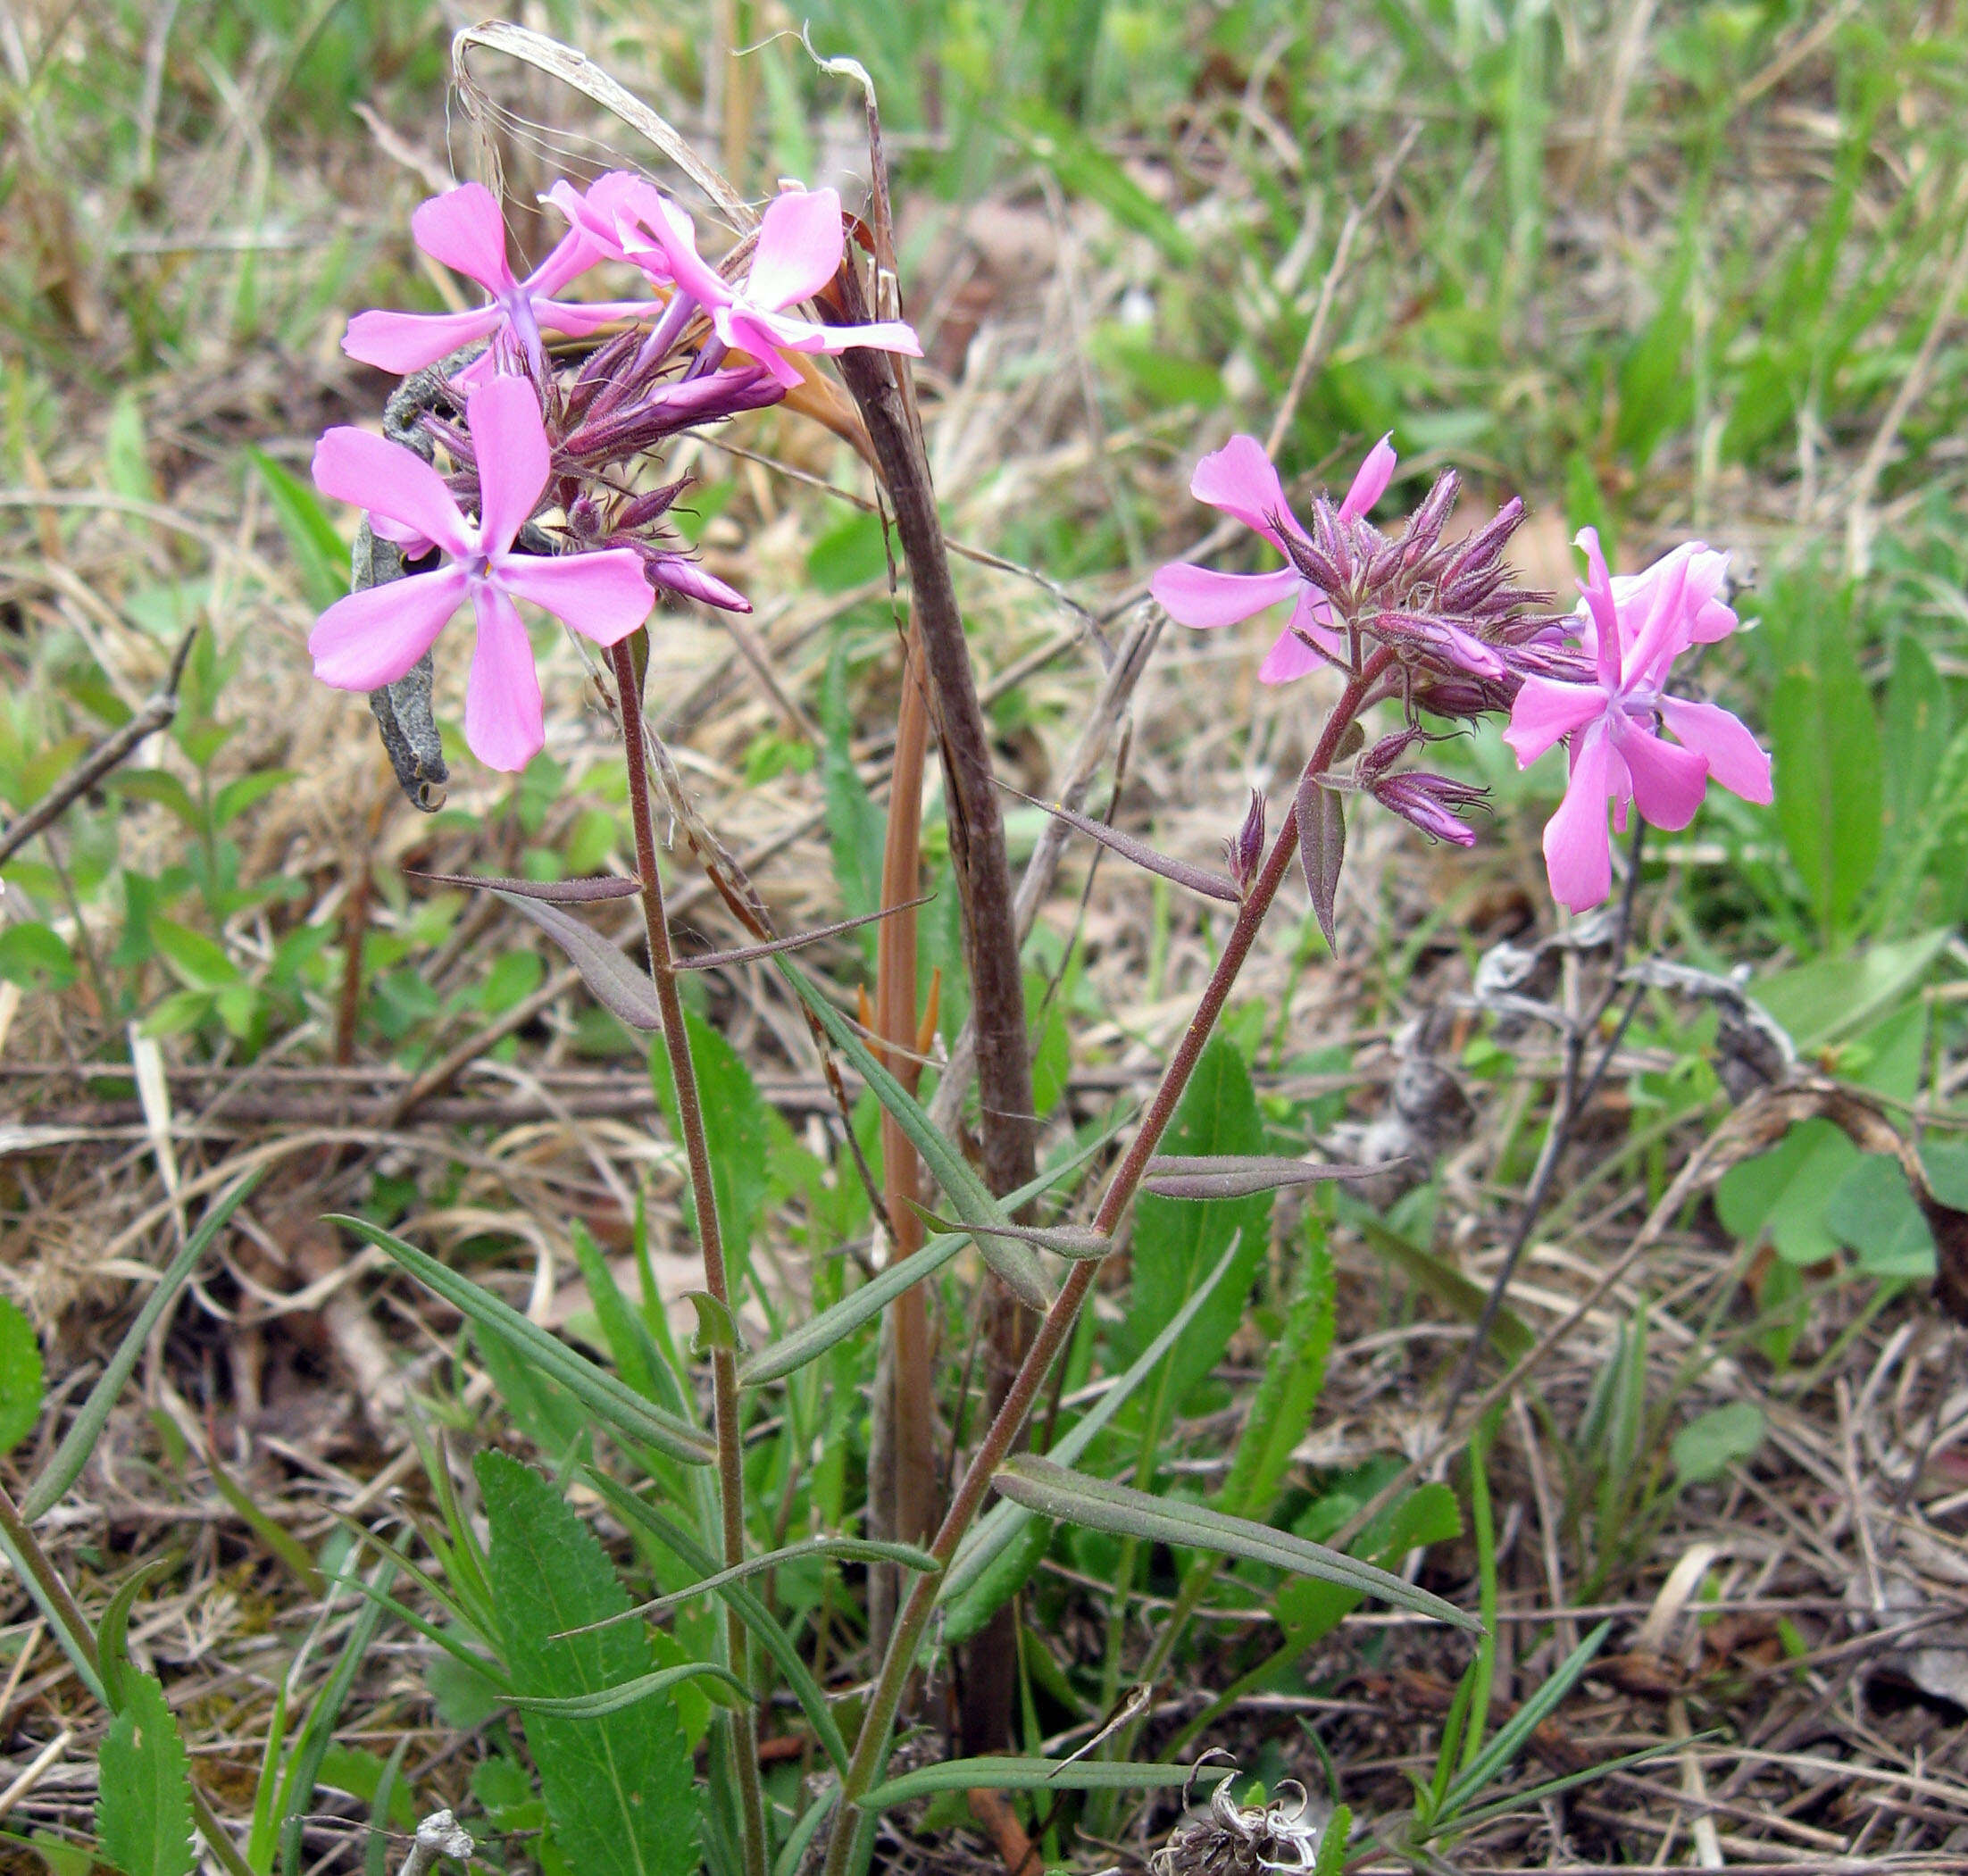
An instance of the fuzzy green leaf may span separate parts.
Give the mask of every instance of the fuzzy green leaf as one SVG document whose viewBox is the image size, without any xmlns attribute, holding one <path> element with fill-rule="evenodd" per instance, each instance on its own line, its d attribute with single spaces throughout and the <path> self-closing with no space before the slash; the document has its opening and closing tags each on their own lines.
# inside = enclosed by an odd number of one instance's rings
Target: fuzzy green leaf
<svg viewBox="0 0 1968 1876">
<path fill-rule="evenodd" d="M 489 1570 L 508 1672 L 521 1696 L 563 1701 L 605 1696 L 656 1671 L 646 1634 L 638 1625 L 625 1624 L 580 1636 L 564 1633 L 621 1613 L 629 1600 L 602 1547 L 549 1481 L 505 1455 L 486 1451 L 475 1465 L 490 1528 Z M 585 1717 L 533 1712 L 523 1722 L 557 1843 L 572 1867 L 589 1876 L 688 1876 L 697 1868 L 697 1809 L 691 1761 L 671 1706 L 655 1703 Z"/>
<path fill-rule="evenodd" d="M 0 1298 L 0 1455 L 11 1450 L 32 1430 L 39 1417 L 44 1402 L 44 1372 L 40 1347 L 30 1322 L 10 1299 Z"/>
<path fill-rule="evenodd" d="M 191 1797 L 188 1755 L 159 1683 L 152 1676 L 126 1670 L 122 1678 L 124 1705 L 104 1738 L 99 1755 L 97 1832 L 102 1855 L 126 1876 L 187 1876 L 193 1866 Z"/>
</svg>

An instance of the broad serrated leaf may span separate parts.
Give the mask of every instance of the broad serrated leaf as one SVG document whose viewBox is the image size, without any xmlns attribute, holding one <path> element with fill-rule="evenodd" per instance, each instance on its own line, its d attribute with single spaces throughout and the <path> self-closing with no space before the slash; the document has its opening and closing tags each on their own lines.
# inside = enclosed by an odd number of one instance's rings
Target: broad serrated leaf
<svg viewBox="0 0 1968 1876">
<path fill-rule="evenodd" d="M 848 1763 L 847 1748 L 826 1697 L 782 1625 L 750 1588 L 741 1581 L 726 1581 L 714 1591 L 734 1609 L 784 1677 L 837 1772 L 844 1772 Z M 588 1469 L 582 1474 L 623 1520 L 650 1535 L 683 1562 L 706 1577 L 717 1571 L 717 1560 L 694 1532 L 663 1511 L 647 1504 L 605 1474 Z"/>
<path fill-rule="evenodd" d="M 188 1756 L 161 1686 L 152 1676 L 126 1670 L 122 1677 L 124 1705 L 106 1732 L 99 1750 L 97 1835 L 102 1855 L 127 1876 L 187 1876 L 193 1866 L 191 1795 Z"/>
<path fill-rule="evenodd" d="M 1044 1515 L 1143 1541 L 1216 1551 L 1295 1574 L 1330 1582 L 1389 1604 L 1475 1632 L 1482 1631 L 1479 1619 L 1389 1572 L 1288 1532 L 1077 1472 L 1035 1455 L 1013 1456 L 993 1476 L 999 1493 Z"/>
<path fill-rule="evenodd" d="M 655 1672 L 646 1634 L 632 1623 L 579 1636 L 565 1633 L 621 1612 L 629 1600 L 605 1551 L 550 1482 L 505 1455 L 486 1451 L 474 1465 L 490 1527 L 488 1565 L 508 1672 L 521 1696 L 563 1701 L 605 1695 Z M 671 1710 L 653 1701 L 636 1709 L 582 1718 L 538 1712 L 525 1715 L 525 1730 L 559 1848 L 583 1876 L 688 1876 L 698 1868 L 696 1799 L 690 1756 Z"/>
<path fill-rule="evenodd" d="M 613 942 L 556 905 L 508 890 L 494 888 L 496 895 L 553 938 L 602 1005 L 634 1028 L 649 1033 L 662 1027 L 661 1007 L 654 984 Z"/>
<path fill-rule="evenodd" d="M 928 1168 L 947 1195 L 967 1230 L 973 1224 L 999 1228 L 995 1231 L 978 1231 L 974 1240 L 986 1262 L 1026 1305 L 1042 1312 L 1051 1305 L 1051 1293 L 1032 1251 L 1021 1242 L 1000 1234 L 1011 1221 L 955 1146 L 935 1127 L 923 1109 L 876 1058 L 845 1019 L 797 968 L 781 957 L 777 965 L 864 1081 L 921 1155 Z"/>
<path fill-rule="evenodd" d="M 10 1299 L 0 1297 L 0 1455 L 10 1451 L 31 1432 L 40 1415 L 45 1397 L 43 1361 L 39 1343 L 25 1313 Z"/>
<path fill-rule="evenodd" d="M 1337 951 L 1335 913 L 1337 889 L 1344 862 L 1345 835 L 1343 800 L 1338 791 L 1323 787 L 1309 773 L 1302 780 L 1295 802 L 1301 862 L 1313 908 L 1329 947 Z"/>
<path fill-rule="evenodd" d="M 671 1456 L 691 1463 L 710 1464 L 715 1451 L 706 1435 L 664 1412 L 510 1306 L 428 1255 L 365 1220 L 332 1213 L 329 1221 L 343 1225 L 386 1252 L 425 1286 L 467 1316 L 478 1328 L 495 1335 L 533 1362 L 617 1431 L 634 1440 L 644 1440 Z"/>
</svg>

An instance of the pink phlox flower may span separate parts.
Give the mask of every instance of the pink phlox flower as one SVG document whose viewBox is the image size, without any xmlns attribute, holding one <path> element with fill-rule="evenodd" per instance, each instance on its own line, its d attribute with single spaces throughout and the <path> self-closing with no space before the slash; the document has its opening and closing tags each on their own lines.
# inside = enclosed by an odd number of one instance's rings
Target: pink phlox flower
<svg viewBox="0 0 1968 1876">
<path fill-rule="evenodd" d="M 474 610 L 478 635 L 467 687 L 465 735 L 472 752 L 490 767 L 508 772 L 522 768 L 543 746 L 542 703 L 531 647 L 514 601 L 525 598 L 599 645 L 612 645 L 637 629 L 651 610 L 655 595 L 636 552 L 618 548 L 546 557 L 513 552 L 513 544 L 549 480 L 550 454 L 537 395 L 530 380 L 500 375 L 470 395 L 466 413 L 479 463 L 480 514 L 468 520 L 435 468 L 403 445 L 346 426 L 329 429 L 316 446 L 313 475 L 324 494 L 366 508 L 377 522 L 408 531 L 443 553 L 444 565 L 348 595 L 322 613 L 308 640 L 317 678 L 336 688 L 369 693 L 405 675 L 467 599 Z"/>
<path fill-rule="evenodd" d="M 1722 596 L 1726 582 L 1729 555 L 1700 542 L 1685 542 L 1639 574 L 1610 576 L 1609 585 L 1615 613 L 1623 617 L 1644 617 L 1655 593 L 1680 567 L 1687 571 L 1681 613 L 1685 634 L 1668 655 L 1670 659 L 1692 644 L 1715 643 L 1726 638 L 1739 628 L 1738 615 Z M 1597 630 L 1590 603 L 1583 596 L 1574 615 L 1567 623 L 1588 656 L 1597 655 Z M 1597 551 L 1596 530 L 1592 530 L 1594 551 Z"/>
<path fill-rule="evenodd" d="M 1288 565 L 1269 573 L 1239 574 L 1173 563 L 1160 569 L 1151 580 L 1151 594 L 1178 622 L 1205 630 L 1243 621 L 1288 599 L 1294 603 L 1290 617 L 1260 667 L 1260 681 L 1277 685 L 1319 668 L 1330 657 L 1344 659 L 1347 646 L 1322 588 L 1292 564 L 1282 534 L 1288 529 L 1303 540 L 1306 533 L 1289 506 L 1276 469 L 1255 438 L 1240 434 L 1197 464 L 1190 486 L 1193 496 L 1243 522 L 1287 556 Z M 1368 452 L 1337 514 L 1341 522 L 1349 523 L 1368 513 L 1388 486 L 1397 458 L 1386 436 Z"/>
<path fill-rule="evenodd" d="M 1543 846 L 1553 896 L 1575 913 L 1604 901 L 1611 888 L 1607 805 L 1623 831 L 1629 800 L 1655 827 L 1675 831 L 1689 825 L 1712 780 L 1754 804 L 1772 799 L 1770 759 L 1735 715 L 1715 705 L 1671 696 L 1662 690 L 1675 655 L 1717 632 L 1719 577 L 1707 549 L 1680 550 L 1622 587 L 1609 577 L 1595 529 L 1587 527 L 1576 538 L 1588 556 L 1589 578 L 1580 584 L 1597 678 L 1591 682 L 1568 682 L 1538 675 L 1527 678 L 1517 695 L 1505 738 L 1524 768 L 1562 738 L 1569 739 L 1570 777 L 1564 800 L 1545 830 Z M 1679 744 L 1662 740 L 1660 726 L 1673 733 Z"/>
<path fill-rule="evenodd" d="M 402 375 L 423 369 L 478 339 L 492 341 L 485 363 L 468 368 L 471 377 L 481 380 L 494 369 L 493 353 L 505 345 L 543 377 L 546 364 L 543 329 L 581 337 L 616 319 L 644 317 L 660 309 L 654 302 L 571 302 L 556 297 L 566 286 L 608 254 L 605 246 L 577 223 L 526 279 L 515 279 L 506 257 L 505 224 L 497 201 L 485 187 L 471 182 L 426 201 L 413 213 L 412 227 L 416 243 L 425 253 L 483 287 L 493 296 L 486 305 L 461 313 L 361 313 L 352 321 L 342 346 L 356 360 Z"/>
<path fill-rule="evenodd" d="M 843 257 L 844 238 L 838 195 L 832 188 L 789 190 L 775 197 L 762 217 L 747 272 L 742 281 L 728 281 L 696 252 L 694 229 L 688 216 L 665 197 L 655 228 L 679 289 L 707 312 L 719 341 L 754 358 L 789 389 L 802 380 L 785 354 L 837 355 L 850 347 L 869 347 L 920 357 L 920 340 L 906 321 L 876 321 L 855 327 L 830 327 L 806 320 L 787 310 L 813 298 L 832 280 Z"/>
</svg>

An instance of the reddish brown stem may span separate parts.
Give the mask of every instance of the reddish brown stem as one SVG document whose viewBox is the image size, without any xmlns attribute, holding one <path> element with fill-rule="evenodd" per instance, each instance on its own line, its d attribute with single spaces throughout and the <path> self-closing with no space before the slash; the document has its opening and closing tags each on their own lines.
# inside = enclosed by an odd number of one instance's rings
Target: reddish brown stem
<svg viewBox="0 0 1968 1876">
<path fill-rule="evenodd" d="M 645 752 L 641 686 L 630 639 L 612 647 L 613 666 L 618 689 L 629 791 L 651 975 L 656 993 L 693 1197 L 706 1289 L 735 1324 L 700 1096 L 668 935 Z M 744 1482 L 735 1348 L 721 1346 L 712 1350 L 713 1411 L 724 1563 L 730 1568 L 745 1561 Z M 739 1793 L 746 1876 L 765 1876 L 768 1843 L 759 1773 L 756 1713 L 747 1702 L 739 1712 L 723 1710 Z M 726 1647 L 733 1670 L 741 1672 L 749 1648 L 744 1622 L 734 1606 L 727 1610 Z"/>
<path fill-rule="evenodd" d="M 1097 1232 L 1113 1233 L 1144 1175 L 1297 850 L 1297 819 L 1288 815 L 1238 914 L 1196 1010 L 1164 1071 L 1137 1136 L 1110 1180 L 1093 1223 Z M 1099 1270 L 1097 1261 L 1076 1262 L 1041 1323 L 1004 1402 L 963 1473 L 930 1551 L 946 1567 L 982 1503 L 994 1474 L 1011 1450 L 1055 1358 L 1065 1343 Z M 916 1579 L 900 1615 L 866 1708 L 846 1774 L 823 1876 L 846 1876 L 861 1816 L 858 1799 L 869 1788 L 883 1759 L 900 1697 L 933 1609 L 939 1578 L 927 1574 Z M 1305 772 L 1322 773 L 1333 762 L 1343 733 L 1393 660 L 1391 652 L 1377 651 L 1347 683 L 1325 725 Z"/>
</svg>

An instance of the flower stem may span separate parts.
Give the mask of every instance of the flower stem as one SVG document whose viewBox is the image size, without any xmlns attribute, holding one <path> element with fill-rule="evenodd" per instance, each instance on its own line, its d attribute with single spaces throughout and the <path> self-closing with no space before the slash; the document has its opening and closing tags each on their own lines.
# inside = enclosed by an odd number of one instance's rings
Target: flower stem
<svg viewBox="0 0 1968 1876">
<path fill-rule="evenodd" d="M 1288 815 L 1259 875 L 1244 902 L 1193 1015 L 1167 1065 L 1137 1136 L 1110 1180 L 1092 1224 L 1097 1233 L 1113 1233 L 1155 1153 L 1297 850 L 1297 817 Z M 1002 1405 L 971 1458 L 930 1547 L 939 1563 L 947 1566 L 1020 1430 L 1055 1358 L 1063 1347 L 1098 1273 L 1097 1260 L 1076 1261 L 1039 1325 Z M 860 1816 L 859 1798 L 870 1788 L 883 1761 L 897 1705 L 934 1606 L 940 1575 L 922 1574 L 914 1579 L 872 1688 L 846 1774 L 823 1876 L 846 1876 Z M 1385 650 L 1376 652 L 1348 681 L 1325 725 L 1306 771 L 1316 774 L 1330 767 L 1343 734 L 1393 657 Z"/>
<path fill-rule="evenodd" d="M 643 739 L 642 691 L 629 638 L 611 648 L 619 696 L 631 813 L 652 980 L 656 991 L 693 1197 L 706 1290 L 735 1322 L 699 1093 L 667 930 Z M 744 1486 L 735 1348 L 713 1348 L 713 1417 L 724 1562 L 729 1568 L 745 1561 Z M 721 1709 L 739 1787 L 740 1818 L 746 1876 L 766 1876 L 768 1843 L 759 1771 L 756 1714 L 749 1704 L 739 1712 Z M 742 1674 L 747 1651 L 747 1634 L 736 1607 L 727 1607 L 726 1644 L 731 1667 Z"/>
</svg>

